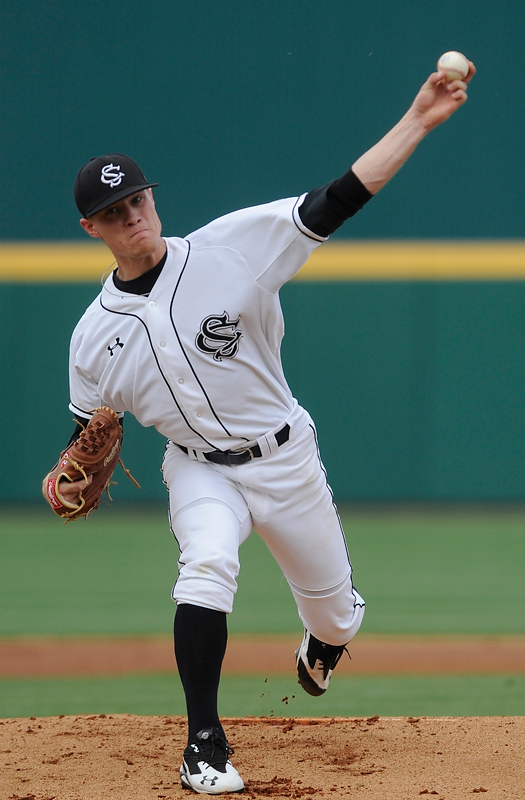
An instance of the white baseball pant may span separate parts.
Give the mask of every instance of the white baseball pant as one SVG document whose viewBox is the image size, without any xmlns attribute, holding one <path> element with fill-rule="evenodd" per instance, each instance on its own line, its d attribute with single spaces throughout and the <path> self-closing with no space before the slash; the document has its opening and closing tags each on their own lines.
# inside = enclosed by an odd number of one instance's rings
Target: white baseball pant
<svg viewBox="0 0 525 800">
<path fill-rule="evenodd" d="M 255 528 L 274 556 L 289 584 L 304 626 L 318 639 L 332 645 L 346 644 L 357 632 L 364 616 L 364 601 L 353 587 L 352 570 L 340 521 L 319 455 L 315 429 L 310 417 L 303 409 L 296 408 L 289 441 L 279 447 L 274 446 L 271 453 L 241 466 L 219 465 L 192 459 L 174 443 L 168 442 L 163 463 L 164 479 L 169 491 L 170 526 L 180 547 L 179 576 L 173 589 L 173 598 L 178 604 L 187 603 L 228 613 L 232 611 L 239 570 L 239 547 Z"/>
</svg>

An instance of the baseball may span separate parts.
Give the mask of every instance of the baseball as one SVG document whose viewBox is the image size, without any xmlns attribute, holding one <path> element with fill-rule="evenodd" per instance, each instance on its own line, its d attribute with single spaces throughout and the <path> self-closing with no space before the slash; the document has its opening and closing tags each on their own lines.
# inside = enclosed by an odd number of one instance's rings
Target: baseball
<svg viewBox="0 0 525 800">
<path fill-rule="evenodd" d="M 445 70 L 447 83 L 456 79 L 462 80 L 468 75 L 469 69 L 469 63 L 466 57 L 461 53 L 457 51 L 449 51 L 442 54 L 437 63 L 438 70 Z"/>
</svg>

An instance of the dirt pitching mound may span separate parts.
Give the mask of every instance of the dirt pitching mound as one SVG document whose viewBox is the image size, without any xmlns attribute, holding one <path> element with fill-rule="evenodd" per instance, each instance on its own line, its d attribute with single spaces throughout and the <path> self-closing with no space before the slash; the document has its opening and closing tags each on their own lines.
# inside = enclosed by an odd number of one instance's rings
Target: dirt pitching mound
<svg viewBox="0 0 525 800">
<path fill-rule="evenodd" d="M 407 800 L 430 797 L 440 800 L 462 800 L 480 794 L 487 798 L 511 800 L 524 798 L 523 755 L 525 744 L 525 717 L 437 718 L 374 718 L 366 719 L 244 718 L 223 720 L 228 738 L 235 750 L 232 760 L 245 780 L 245 798 L 362 798 L 366 800 Z M 185 742 L 186 722 L 182 717 L 144 717 L 129 715 L 102 715 L 0 720 L 0 799 L 5 800 L 168 800 L 192 796 L 180 786 L 178 771 Z"/>
</svg>

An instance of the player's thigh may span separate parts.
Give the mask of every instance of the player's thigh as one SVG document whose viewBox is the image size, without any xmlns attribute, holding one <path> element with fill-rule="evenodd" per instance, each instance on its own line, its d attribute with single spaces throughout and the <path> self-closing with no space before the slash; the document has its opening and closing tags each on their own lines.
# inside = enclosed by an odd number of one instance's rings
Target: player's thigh
<svg viewBox="0 0 525 800">
<path fill-rule="evenodd" d="M 236 580 L 239 570 L 239 546 L 249 535 L 252 529 L 252 520 L 244 499 L 235 486 L 224 476 L 217 473 L 211 465 L 190 460 L 184 453 L 168 452 L 163 467 L 164 477 L 169 489 L 170 505 L 170 526 L 180 548 L 179 575 L 173 590 L 173 597 L 176 601 L 199 605 L 230 613 L 237 587 Z"/>
<path fill-rule="evenodd" d="M 309 426 L 301 436 L 282 451 L 270 471 L 270 459 L 264 464 L 261 478 L 264 494 L 258 514 L 252 513 L 255 528 L 263 538 L 283 571 L 285 577 L 297 586 L 313 591 L 321 591 L 337 585 L 349 575 L 351 568 L 345 537 L 320 458 L 314 428 Z"/>
<path fill-rule="evenodd" d="M 176 601 L 198 605 L 229 613 L 232 609 L 234 596 L 237 590 L 237 577 L 239 570 L 239 546 L 242 539 L 247 537 L 251 530 L 251 520 L 248 514 L 242 524 L 230 507 L 217 500 L 206 498 L 190 504 L 181 509 L 171 521 L 172 529 L 180 548 L 179 573 L 172 595 Z"/>
</svg>

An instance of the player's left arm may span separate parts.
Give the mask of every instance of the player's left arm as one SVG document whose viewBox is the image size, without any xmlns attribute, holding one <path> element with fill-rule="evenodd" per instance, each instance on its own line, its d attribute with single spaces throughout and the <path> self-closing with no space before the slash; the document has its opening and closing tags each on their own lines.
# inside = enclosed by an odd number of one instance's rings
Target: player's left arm
<svg viewBox="0 0 525 800">
<path fill-rule="evenodd" d="M 417 146 L 430 131 L 447 120 L 467 99 L 467 85 L 476 72 L 474 64 L 469 61 L 469 72 L 464 80 L 455 80 L 447 83 L 445 70 L 431 74 L 418 93 L 409 109 L 397 124 L 376 144 L 359 158 L 352 166 L 352 170 L 372 195 L 377 193 L 393 176 L 413 153 Z"/>
</svg>

